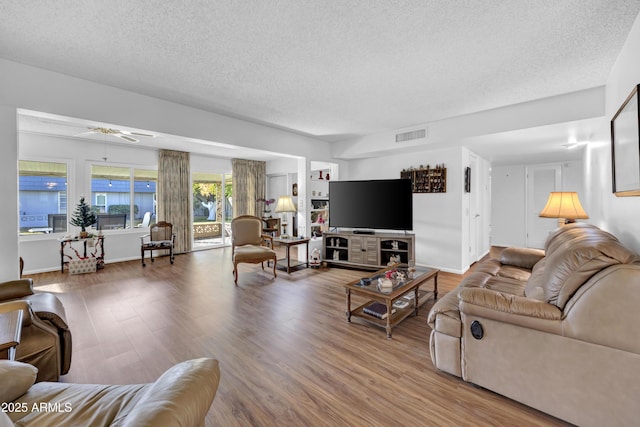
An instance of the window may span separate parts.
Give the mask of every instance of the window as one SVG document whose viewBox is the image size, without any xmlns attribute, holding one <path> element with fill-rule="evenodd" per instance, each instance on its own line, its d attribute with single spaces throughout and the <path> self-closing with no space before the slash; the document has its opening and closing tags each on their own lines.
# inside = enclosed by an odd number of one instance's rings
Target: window
<svg viewBox="0 0 640 427">
<path fill-rule="evenodd" d="M 134 179 L 134 219 L 134 227 L 147 227 L 156 222 L 156 198 L 157 170 L 150 170 L 134 169 L 133 173 Z"/>
<path fill-rule="evenodd" d="M 63 163 L 32 161 L 19 160 L 19 234 L 24 235 L 54 233 L 65 233 L 67 229 L 67 165 Z"/>
<path fill-rule="evenodd" d="M 93 204 L 92 208 L 97 212 L 97 222 L 93 228 L 104 230 L 125 229 L 137 227 L 147 227 L 155 221 L 156 206 L 155 201 L 157 174 L 156 170 L 137 169 L 126 167 L 106 165 L 91 165 L 91 188 Z"/>
<path fill-rule="evenodd" d="M 232 219 L 231 200 L 231 193 L 232 183 L 230 174 L 195 172 L 192 175 L 193 219 L 193 241 L 195 248 L 201 248 L 224 244 L 229 242 L 229 234 L 228 225 Z"/>
</svg>

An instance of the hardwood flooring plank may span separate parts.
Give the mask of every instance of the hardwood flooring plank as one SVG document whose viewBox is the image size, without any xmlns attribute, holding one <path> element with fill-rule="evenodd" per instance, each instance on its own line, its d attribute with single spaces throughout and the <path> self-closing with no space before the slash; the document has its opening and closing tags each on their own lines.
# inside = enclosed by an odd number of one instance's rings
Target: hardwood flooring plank
<svg viewBox="0 0 640 427">
<path fill-rule="evenodd" d="M 241 264 L 237 287 L 233 280 L 230 248 L 179 254 L 172 266 L 164 256 L 143 268 L 138 261 L 111 264 L 93 274 L 71 276 L 67 273 L 51 272 L 32 276 L 37 290 L 56 292 L 64 303 L 73 337 L 72 369 L 61 381 L 68 382 L 124 384 L 153 381 L 173 364 L 183 360 L 205 356 L 218 358 L 221 370 L 219 390 L 205 422 L 209 426 L 394 426 L 398 425 L 471 426 L 514 425 L 561 426 L 566 424 L 545 414 L 436 370 L 431 363 L 428 346 L 430 330 L 425 320 L 433 302 L 424 305 L 417 316 L 408 318 L 393 329 L 393 339 L 388 340 L 384 330 L 359 320 L 346 321 L 344 284 L 362 277 L 367 272 L 338 268 L 301 269 L 289 274 L 279 269 L 275 279 L 267 266 Z M 438 280 L 440 296 L 457 286 L 464 275 L 440 273 Z M 366 299 L 353 297 L 354 303 L 363 303 Z M 284 255 L 283 248 L 278 248 L 280 258 Z"/>
</svg>

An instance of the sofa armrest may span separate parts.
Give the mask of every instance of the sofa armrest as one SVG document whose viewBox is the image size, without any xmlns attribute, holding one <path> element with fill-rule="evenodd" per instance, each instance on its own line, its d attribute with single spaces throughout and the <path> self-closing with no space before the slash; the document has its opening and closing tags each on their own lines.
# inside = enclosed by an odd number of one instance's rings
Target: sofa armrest
<svg viewBox="0 0 640 427">
<path fill-rule="evenodd" d="M 516 315 L 533 317 L 550 320 L 560 320 L 562 313 L 556 306 L 542 301 L 491 290 L 482 288 L 464 288 L 459 293 L 459 300 L 464 303 L 484 307 L 493 310 Z"/>
<path fill-rule="evenodd" d="M 32 320 L 30 307 L 29 303 L 25 300 L 12 300 L 14 301 L 4 302 L 0 303 L 0 313 L 6 313 L 16 311 L 21 309 L 23 313 L 22 322 L 22 327 L 27 326 L 32 324 Z"/>
<path fill-rule="evenodd" d="M 125 419 L 116 421 L 122 421 L 122 427 L 147 427 L 165 425 L 194 425 L 204 425 L 205 417 L 214 399 L 219 384 L 220 374 L 218 361 L 210 358 L 202 358 L 186 361 L 175 365 L 163 374 L 157 381 L 146 388 L 143 395 L 136 403 L 132 411 L 127 414 Z"/>
<path fill-rule="evenodd" d="M 64 331 L 69 330 L 69 327 L 67 323 L 65 309 L 61 302 L 54 294 L 46 292 L 36 293 L 26 298 L 31 305 L 33 311 L 40 319 L 48 321 L 57 328 Z"/>
<path fill-rule="evenodd" d="M 467 316 L 473 316 L 497 321 L 514 325 L 556 334 L 562 334 L 562 312 L 555 306 L 545 302 L 482 288 L 468 288 L 460 291 L 459 295 L 461 315 L 464 323 Z"/>
<path fill-rule="evenodd" d="M 30 295 L 34 294 L 32 283 L 33 285 L 33 280 L 29 278 L 27 279 L 22 279 L 16 280 L 0 283 L 0 301 L 2 301 L 20 298 Z"/>
<path fill-rule="evenodd" d="M 500 263 L 504 265 L 510 265 L 526 269 L 531 270 L 536 263 L 545 257 L 545 252 L 541 249 L 509 247 L 503 250 L 500 255 Z"/>
</svg>

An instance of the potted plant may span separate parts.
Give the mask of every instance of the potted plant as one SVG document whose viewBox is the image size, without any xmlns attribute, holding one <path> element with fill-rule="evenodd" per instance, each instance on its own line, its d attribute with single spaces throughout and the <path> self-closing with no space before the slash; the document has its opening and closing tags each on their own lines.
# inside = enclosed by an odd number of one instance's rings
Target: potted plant
<svg viewBox="0 0 640 427">
<path fill-rule="evenodd" d="M 270 218 L 271 216 L 271 209 L 270 205 L 274 203 L 275 203 L 276 200 L 272 198 L 270 199 L 261 198 L 256 200 L 259 202 L 263 202 L 264 204 L 263 214 L 263 218 Z"/>
<path fill-rule="evenodd" d="M 72 215 L 70 222 L 70 224 L 76 226 L 81 227 L 80 238 L 86 238 L 88 234 L 86 228 L 96 223 L 97 219 L 96 215 L 91 209 L 90 205 L 85 203 L 85 199 L 82 195 L 80 201 Z"/>
</svg>

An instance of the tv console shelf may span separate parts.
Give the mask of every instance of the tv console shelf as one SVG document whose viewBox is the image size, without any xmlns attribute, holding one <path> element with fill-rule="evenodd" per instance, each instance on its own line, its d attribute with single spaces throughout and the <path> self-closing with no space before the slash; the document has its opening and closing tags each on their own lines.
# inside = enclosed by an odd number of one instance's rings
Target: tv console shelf
<svg viewBox="0 0 640 427">
<path fill-rule="evenodd" d="M 393 260 L 402 263 L 415 262 L 415 235 L 411 234 L 389 233 L 359 234 L 349 230 L 349 232 L 323 232 L 323 260 L 329 264 L 379 269 L 386 266 Z"/>
</svg>

